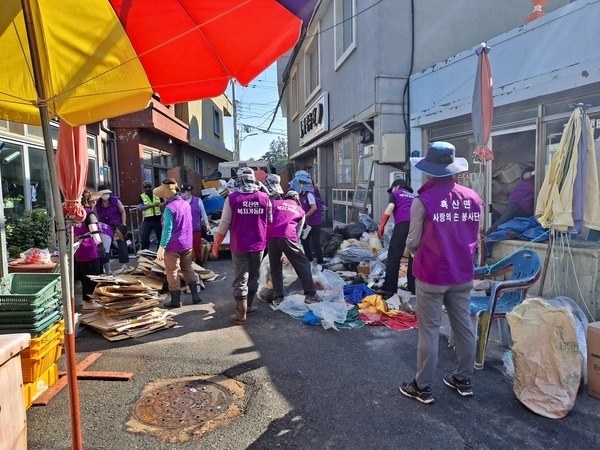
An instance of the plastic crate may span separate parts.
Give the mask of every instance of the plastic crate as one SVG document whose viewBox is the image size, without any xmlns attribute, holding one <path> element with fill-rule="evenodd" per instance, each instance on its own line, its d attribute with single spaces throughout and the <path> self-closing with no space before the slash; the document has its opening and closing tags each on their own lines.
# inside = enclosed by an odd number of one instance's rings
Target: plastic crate
<svg viewBox="0 0 600 450">
<path fill-rule="evenodd" d="M 0 311 L 0 324 L 34 324 L 40 322 L 57 311 L 62 311 L 62 300 L 59 295 L 55 295 L 40 306 L 34 310 L 29 311 L 21 310 Z"/>
<path fill-rule="evenodd" d="M 59 359 L 62 354 L 62 348 L 59 344 L 59 339 L 57 335 L 55 338 L 50 341 L 39 351 L 35 357 L 30 357 L 28 358 L 21 355 L 21 364 L 23 380 L 26 383 L 33 382 L 39 378 L 47 369 Z"/>
<path fill-rule="evenodd" d="M 6 276 L 1 282 L 4 285 L 8 286 L 10 293 L 6 293 L 0 294 L 0 311 L 19 310 L 34 310 L 57 293 L 60 293 L 60 274 L 48 273 L 50 274 L 36 273 L 13 273 Z"/>
<path fill-rule="evenodd" d="M 0 324 L 0 334 L 23 333 L 30 333 L 34 337 L 39 337 L 58 321 L 62 319 L 62 311 L 53 311 L 51 314 L 35 324 Z"/>
<path fill-rule="evenodd" d="M 64 337 L 64 319 L 62 319 L 50 328 L 39 337 L 31 339 L 29 347 L 21 351 L 20 354 L 22 358 L 39 358 L 43 352 L 47 350 L 47 345 L 53 341 L 58 340 L 61 346 L 61 341 Z"/>
<path fill-rule="evenodd" d="M 23 384 L 23 393 L 26 410 L 30 407 L 34 401 L 38 398 L 59 380 L 59 374 L 58 365 L 55 363 L 49 367 L 33 382 Z"/>
</svg>

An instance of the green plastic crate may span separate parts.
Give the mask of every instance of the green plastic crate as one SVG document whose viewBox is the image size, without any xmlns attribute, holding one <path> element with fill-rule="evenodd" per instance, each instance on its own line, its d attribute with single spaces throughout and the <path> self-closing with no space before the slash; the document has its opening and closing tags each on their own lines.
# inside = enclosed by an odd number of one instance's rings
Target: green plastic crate
<svg viewBox="0 0 600 450">
<path fill-rule="evenodd" d="M 25 333 L 30 333 L 34 338 L 42 334 L 53 325 L 62 319 L 62 312 L 54 310 L 49 316 L 45 317 L 40 321 L 34 324 L 24 324 L 20 323 L 12 324 L 0 324 L 0 334 Z"/>
<path fill-rule="evenodd" d="M 0 311 L 19 310 L 34 310 L 57 293 L 61 293 L 60 278 L 60 274 L 48 273 L 49 274 L 35 273 L 13 273 L 0 280 Z"/>
</svg>

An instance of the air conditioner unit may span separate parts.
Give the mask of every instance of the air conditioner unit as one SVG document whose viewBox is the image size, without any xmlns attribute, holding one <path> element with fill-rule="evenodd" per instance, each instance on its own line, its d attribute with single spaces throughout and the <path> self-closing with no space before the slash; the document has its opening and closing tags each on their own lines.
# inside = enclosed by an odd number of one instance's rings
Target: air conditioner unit
<svg viewBox="0 0 600 450">
<path fill-rule="evenodd" d="M 391 133 L 387 134 L 383 134 L 381 140 L 381 146 L 374 159 L 382 163 L 402 163 L 406 162 L 405 134 L 399 133 Z"/>
</svg>

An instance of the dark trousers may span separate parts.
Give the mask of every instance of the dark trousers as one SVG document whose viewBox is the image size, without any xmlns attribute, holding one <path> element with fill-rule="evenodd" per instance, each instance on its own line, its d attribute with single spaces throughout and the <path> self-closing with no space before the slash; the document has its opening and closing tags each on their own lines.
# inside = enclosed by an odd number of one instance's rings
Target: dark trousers
<svg viewBox="0 0 600 450">
<path fill-rule="evenodd" d="M 382 287 L 383 291 L 394 293 L 398 292 L 398 283 L 400 264 L 405 249 L 406 241 L 408 235 L 410 222 L 408 220 L 395 224 L 388 249 L 385 277 Z M 412 257 L 410 257 L 407 273 L 407 287 L 413 294 L 415 291 L 415 280 L 412 274 Z"/>
<path fill-rule="evenodd" d="M 267 247 L 270 266 L 271 279 L 273 284 L 273 298 L 283 297 L 283 282 L 282 263 L 281 258 L 283 253 L 286 256 L 298 276 L 305 294 L 315 294 L 316 290 L 312 275 L 311 264 L 303 252 L 301 247 L 298 243 L 286 238 L 272 238 L 267 240 Z"/>
<path fill-rule="evenodd" d="M 309 232 L 306 238 L 301 240 L 302 245 L 306 256 L 309 261 L 312 261 L 313 257 L 316 257 L 318 264 L 323 264 L 323 258 L 321 244 L 321 225 L 313 226 Z"/>
<path fill-rule="evenodd" d="M 140 229 L 140 237 L 141 249 L 144 250 L 148 249 L 150 246 L 150 236 L 153 230 L 160 245 L 161 236 L 162 232 L 162 225 L 159 216 L 155 216 L 159 219 L 157 221 L 155 218 L 149 219 L 143 219 Z"/>
<path fill-rule="evenodd" d="M 504 210 L 499 218 L 494 222 L 486 232 L 485 235 L 486 236 L 497 230 L 498 226 L 516 217 L 528 217 L 532 215 L 520 207 L 518 203 L 511 202 L 507 204 Z"/>
<path fill-rule="evenodd" d="M 74 273 L 75 279 L 81 281 L 82 287 L 82 296 L 83 300 L 89 300 L 96 286 L 96 282 L 91 281 L 88 275 L 100 275 L 103 273 L 102 258 L 98 258 L 94 260 L 83 262 L 74 261 Z"/>
</svg>

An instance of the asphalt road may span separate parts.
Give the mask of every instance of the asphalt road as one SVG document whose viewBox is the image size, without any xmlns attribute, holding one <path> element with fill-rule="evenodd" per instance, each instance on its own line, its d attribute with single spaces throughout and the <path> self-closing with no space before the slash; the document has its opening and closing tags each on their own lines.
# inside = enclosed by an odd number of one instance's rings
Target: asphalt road
<svg viewBox="0 0 600 450">
<path fill-rule="evenodd" d="M 76 342 L 78 361 L 92 352 L 101 352 L 102 356 L 89 370 L 135 372 L 131 381 L 79 380 L 79 386 L 84 448 L 114 450 L 147 449 L 377 449 L 591 449 L 600 446 L 600 401 L 588 396 L 585 388 L 580 389 L 575 406 L 564 419 L 552 420 L 533 414 L 514 397 L 511 380 L 504 373 L 501 348 L 497 342 L 491 342 L 484 370 L 475 372 L 473 383 L 475 395 L 465 399 L 441 383 L 442 376 L 454 367 L 454 352 L 447 347 L 447 326 L 441 335 L 438 370 L 439 380 L 433 387 L 435 403 L 426 405 L 400 395 L 398 385 L 414 376 L 417 330 L 395 331 L 384 327 L 368 326 L 359 329 L 338 331 L 305 325 L 258 300 L 260 310 L 244 327 L 234 326 L 227 319 L 233 308 L 231 293 L 231 261 L 226 253 L 207 266 L 225 280 L 210 282 L 202 293 L 203 304 L 191 305 L 190 295 L 183 295 L 185 306 L 178 311 L 176 327 L 133 340 L 109 342 L 92 330 L 83 328 Z M 152 381 L 203 375 L 222 375 L 242 383 L 245 391 L 242 413 L 229 424 L 179 444 L 166 443 L 149 434 L 128 431 L 127 423 L 144 388 Z M 32 407 L 27 412 L 29 449 L 69 449 L 71 444 L 68 396 L 65 388 L 46 407 Z M 63 355 L 59 362 L 64 367 Z"/>
</svg>

